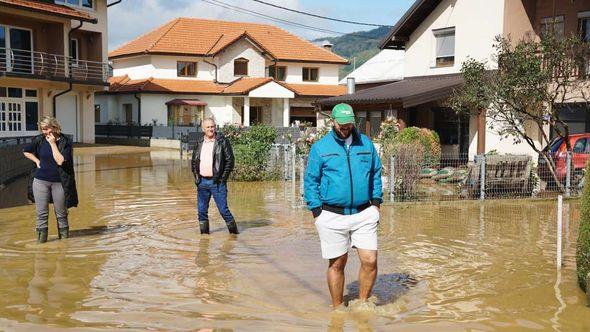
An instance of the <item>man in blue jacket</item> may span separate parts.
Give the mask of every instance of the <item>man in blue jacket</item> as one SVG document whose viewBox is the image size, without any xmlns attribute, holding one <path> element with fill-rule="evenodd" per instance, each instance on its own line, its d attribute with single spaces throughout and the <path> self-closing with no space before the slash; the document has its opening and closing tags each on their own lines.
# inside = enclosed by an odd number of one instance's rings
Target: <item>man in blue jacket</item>
<svg viewBox="0 0 590 332">
<path fill-rule="evenodd" d="M 381 164 L 379 156 L 371 140 L 366 136 L 357 132 L 354 126 L 355 119 L 352 107 L 347 104 L 337 104 L 332 111 L 332 117 L 334 124 L 333 130 L 312 146 L 305 175 L 305 197 L 309 208 L 312 212 L 320 239 L 323 259 L 329 259 L 329 267 L 327 273 L 328 284 L 334 309 L 343 304 L 344 272 L 350 246 L 356 248 L 361 262 L 359 274 L 359 300 L 367 300 L 371 293 L 377 273 L 377 228 L 379 220 L 379 210 L 382 199 Z"/>
</svg>

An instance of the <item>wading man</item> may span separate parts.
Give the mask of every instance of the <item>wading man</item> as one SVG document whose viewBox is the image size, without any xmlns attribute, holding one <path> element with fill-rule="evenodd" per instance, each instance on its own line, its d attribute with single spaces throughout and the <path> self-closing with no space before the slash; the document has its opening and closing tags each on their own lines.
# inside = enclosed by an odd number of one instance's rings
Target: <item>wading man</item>
<svg viewBox="0 0 590 332">
<path fill-rule="evenodd" d="M 329 260 L 327 279 L 334 309 L 342 304 L 345 279 L 344 271 L 350 246 L 357 249 L 361 264 L 359 275 L 359 299 L 365 301 L 370 296 L 377 273 L 377 228 L 379 220 L 379 208 L 382 200 L 381 164 L 377 151 L 368 137 L 357 132 L 354 126 L 355 119 L 352 107 L 347 104 L 337 104 L 332 111 L 332 117 L 334 124 L 333 130 L 312 146 L 305 175 L 305 197 L 309 208 L 312 212 L 321 243 L 322 258 Z"/>
<path fill-rule="evenodd" d="M 227 202 L 227 181 L 234 166 L 234 156 L 230 142 L 221 133 L 217 133 L 215 121 L 210 117 L 202 121 L 202 127 L 204 131 L 204 136 L 198 140 L 193 151 L 192 162 L 192 169 L 197 189 L 198 211 L 198 217 L 201 234 L 209 234 L 209 223 L 208 212 L 210 199 L 213 197 L 215 203 L 231 234 L 239 234 L 235 220 L 228 207 Z"/>
</svg>

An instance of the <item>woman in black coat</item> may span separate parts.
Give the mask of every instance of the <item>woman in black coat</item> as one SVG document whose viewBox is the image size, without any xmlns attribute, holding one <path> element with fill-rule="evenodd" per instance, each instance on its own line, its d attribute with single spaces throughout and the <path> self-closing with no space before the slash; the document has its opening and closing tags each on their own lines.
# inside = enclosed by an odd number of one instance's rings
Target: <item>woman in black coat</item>
<svg viewBox="0 0 590 332">
<path fill-rule="evenodd" d="M 32 171 L 28 191 L 29 199 L 36 204 L 37 216 L 37 222 L 36 226 L 38 243 L 43 243 L 47 241 L 48 233 L 48 225 L 49 203 L 53 203 L 58 222 L 58 234 L 60 239 L 69 237 L 68 208 L 78 206 L 78 200 L 73 167 L 73 152 L 72 143 L 69 138 L 61 133 L 61 126 L 54 117 L 46 116 L 39 123 L 40 135 L 35 137 L 31 143 L 23 150 L 25 157 L 36 163 L 36 168 Z"/>
</svg>

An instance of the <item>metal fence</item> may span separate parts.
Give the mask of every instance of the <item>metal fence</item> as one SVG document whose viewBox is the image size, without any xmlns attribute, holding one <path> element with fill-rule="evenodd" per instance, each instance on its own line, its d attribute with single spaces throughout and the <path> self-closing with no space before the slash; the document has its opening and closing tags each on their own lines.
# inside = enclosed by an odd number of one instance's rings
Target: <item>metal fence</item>
<svg viewBox="0 0 590 332">
<path fill-rule="evenodd" d="M 585 168 L 589 155 L 572 153 L 561 156 L 546 156 L 552 158 L 553 172 L 542 162 L 548 160 L 542 156 L 534 158 L 529 155 L 478 155 L 470 157 L 466 154 L 441 155 L 434 158 L 425 158 L 410 154 L 391 156 L 382 156 L 382 175 L 383 197 L 385 202 L 450 201 L 499 199 L 540 198 L 556 197 L 561 194 L 567 197 L 576 197 L 580 195 L 585 181 Z M 303 181 L 307 164 L 307 155 L 298 154 L 294 145 L 281 145 L 284 180 L 289 193 L 288 197 L 293 207 L 305 206 Z"/>
<path fill-rule="evenodd" d="M 32 141 L 33 137 L 11 137 L 9 138 L 0 138 L 0 186 L 1 186 L 19 177 L 29 174 L 35 165 L 23 156 L 23 148 Z"/>
</svg>

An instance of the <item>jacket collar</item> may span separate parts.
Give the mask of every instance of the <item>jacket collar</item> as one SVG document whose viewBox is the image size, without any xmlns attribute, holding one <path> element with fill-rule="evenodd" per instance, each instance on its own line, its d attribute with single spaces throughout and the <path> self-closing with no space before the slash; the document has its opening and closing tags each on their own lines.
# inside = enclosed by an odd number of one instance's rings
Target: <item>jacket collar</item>
<svg viewBox="0 0 590 332">
<path fill-rule="evenodd" d="M 218 132 L 216 132 L 215 139 L 216 142 L 219 141 L 225 140 L 226 139 L 224 135 L 222 133 Z M 200 143 L 203 143 L 205 140 L 206 135 L 204 135 L 199 139 Z"/>
<path fill-rule="evenodd" d="M 353 143 L 351 144 L 358 144 L 360 141 L 360 135 L 355 127 L 353 129 L 351 133 L 353 139 Z M 338 143 L 343 145 L 345 141 L 345 140 L 339 137 L 335 131 L 334 128 L 332 128 L 331 133 L 333 137 Z"/>
</svg>

